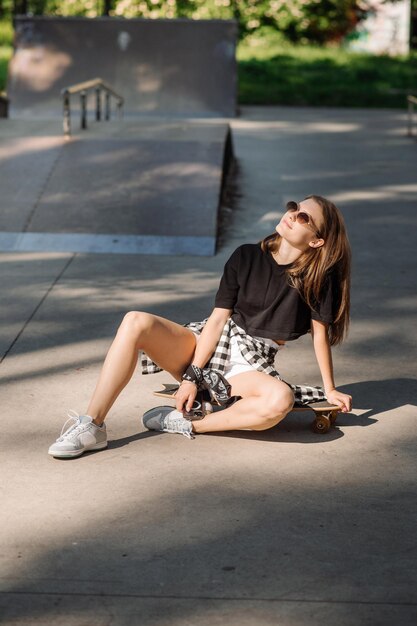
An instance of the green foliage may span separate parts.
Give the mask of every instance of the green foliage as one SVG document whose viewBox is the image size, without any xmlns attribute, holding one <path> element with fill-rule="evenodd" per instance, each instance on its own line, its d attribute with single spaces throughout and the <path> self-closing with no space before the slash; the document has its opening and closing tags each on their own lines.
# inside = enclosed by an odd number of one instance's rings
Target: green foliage
<svg viewBox="0 0 417 626">
<path fill-rule="evenodd" d="M 273 32 L 264 30 L 245 39 L 238 47 L 239 101 L 243 104 L 277 104 L 323 106 L 369 107 L 392 107 L 405 108 L 406 104 L 405 92 L 417 92 L 417 53 L 406 56 L 391 57 L 386 55 L 375 56 L 371 54 L 350 52 L 337 46 L 294 45 L 284 41 Z"/>
<path fill-rule="evenodd" d="M 12 50 L 11 46 L 3 45 L 0 44 L 0 92 L 4 91 L 6 87 L 7 77 L 8 64 L 12 54 Z"/>
<path fill-rule="evenodd" d="M 6 85 L 8 63 L 11 57 L 12 53 L 13 29 L 10 21 L 6 21 L 2 20 L 4 21 L 0 21 L 0 92 L 4 90 Z"/>
<path fill-rule="evenodd" d="M 46 5 L 47 5 L 47 9 L 46 13 L 61 16 L 81 16 L 94 18 L 101 14 L 101 3 L 96 0 L 47 0 Z"/>
<path fill-rule="evenodd" d="M 239 24 L 241 38 L 263 27 L 270 27 L 282 33 L 292 42 L 314 42 L 322 44 L 329 41 L 339 41 L 354 28 L 357 23 L 365 17 L 371 0 L 113 0 L 109 2 L 102 0 L 27 0 L 29 10 L 34 14 L 75 15 L 94 17 L 101 14 L 110 7 L 110 15 L 128 18 L 140 17 L 153 19 L 162 18 L 217 19 L 236 19 Z M 13 0 L 0 0 L 4 15 L 11 15 Z"/>
<path fill-rule="evenodd" d="M 11 46 L 13 41 L 13 27 L 11 21 L 7 20 L 2 20 L 0 23 L 0 47 L 5 46 Z"/>
<path fill-rule="evenodd" d="M 238 19 L 242 37 L 264 26 L 269 26 L 281 32 L 292 41 L 313 41 L 320 43 L 339 40 L 352 30 L 358 22 L 366 16 L 367 0 L 222 0 L 141 0 L 120 0 L 115 5 L 114 14 L 129 17 L 137 16 L 154 18 L 163 17 L 185 17 L 195 19 Z"/>
</svg>

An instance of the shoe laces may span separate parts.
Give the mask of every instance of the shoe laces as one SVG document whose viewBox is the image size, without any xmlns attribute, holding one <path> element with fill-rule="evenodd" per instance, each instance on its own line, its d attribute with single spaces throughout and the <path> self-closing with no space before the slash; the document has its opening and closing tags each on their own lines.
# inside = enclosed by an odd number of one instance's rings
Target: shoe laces
<svg viewBox="0 0 417 626">
<path fill-rule="evenodd" d="M 56 441 L 62 441 L 67 438 L 74 439 L 79 433 L 87 425 L 80 423 L 80 416 L 76 411 L 70 410 L 67 414 L 68 418 L 62 427 L 60 436 Z M 67 424 L 72 421 L 75 422 L 66 429 Z"/>
<path fill-rule="evenodd" d="M 181 434 L 189 439 L 193 439 L 195 438 L 192 432 L 191 422 L 186 420 L 182 415 L 175 415 L 175 411 L 173 411 L 164 418 L 163 431 L 169 433 L 176 433 Z"/>
</svg>

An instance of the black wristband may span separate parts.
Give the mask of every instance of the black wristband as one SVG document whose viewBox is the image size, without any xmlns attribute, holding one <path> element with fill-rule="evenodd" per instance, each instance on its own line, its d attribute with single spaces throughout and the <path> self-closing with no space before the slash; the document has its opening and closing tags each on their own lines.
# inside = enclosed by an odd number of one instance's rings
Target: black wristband
<svg viewBox="0 0 417 626">
<path fill-rule="evenodd" d="M 194 365 L 190 365 L 182 376 L 182 380 L 189 381 L 194 383 L 198 385 L 199 384 L 203 381 L 203 376 L 202 369 Z"/>
</svg>

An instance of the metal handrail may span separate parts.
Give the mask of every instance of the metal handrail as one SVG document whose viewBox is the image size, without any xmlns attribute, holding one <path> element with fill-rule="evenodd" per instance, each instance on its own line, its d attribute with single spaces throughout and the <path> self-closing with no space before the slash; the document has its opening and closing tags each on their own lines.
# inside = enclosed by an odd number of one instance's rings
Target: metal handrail
<svg viewBox="0 0 417 626">
<path fill-rule="evenodd" d="M 417 97 L 412 95 L 408 95 L 407 97 L 408 107 L 408 124 L 407 135 L 409 136 L 413 136 L 413 124 L 414 104 L 416 104 L 417 106 Z"/>
<path fill-rule="evenodd" d="M 87 94 L 89 89 L 95 89 L 96 97 L 96 113 L 95 117 L 96 121 L 100 121 L 102 116 L 101 93 L 103 90 L 105 94 L 105 121 L 109 120 L 111 112 L 110 101 L 110 95 L 116 99 L 118 112 L 120 118 L 122 115 L 122 109 L 124 102 L 124 98 L 113 89 L 113 88 L 100 78 L 95 78 L 90 80 L 75 84 L 62 89 L 61 94 L 63 98 L 63 131 L 66 136 L 71 136 L 71 114 L 70 101 L 71 95 L 80 93 L 80 102 L 81 116 L 80 125 L 81 129 L 87 129 Z"/>
</svg>

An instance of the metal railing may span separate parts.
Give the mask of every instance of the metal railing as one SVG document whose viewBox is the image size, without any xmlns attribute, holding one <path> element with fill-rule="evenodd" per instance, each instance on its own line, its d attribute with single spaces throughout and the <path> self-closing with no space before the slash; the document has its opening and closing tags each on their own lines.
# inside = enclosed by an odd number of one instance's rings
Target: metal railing
<svg viewBox="0 0 417 626">
<path fill-rule="evenodd" d="M 412 95 L 408 95 L 407 97 L 408 107 L 408 122 L 407 135 L 409 136 L 413 136 L 413 123 L 414 107 L 415 103 L 417 106 L 417 97 Z"/>
<path fill-rule="evenodd" d="M 80 125 L 81 129 L 87 129 L 87 96 L 89 90 L 95 89 L 95 117 L 96 121 L 102 120 L 102 92 L 104 92 L 104 119 L 109 121 L 111 113 L 111 104 L 110 99 L 112 95 L 117 101 L 117 108 L 119 117 L 122 116 L 124 100 L 122 96 L 100 78 L 96 78 L 64 88 L 61 92 L 63 100 L 63 131 L 66 136 L 71 136 L 71 95 L 80 94 Z"/>
</svg>

